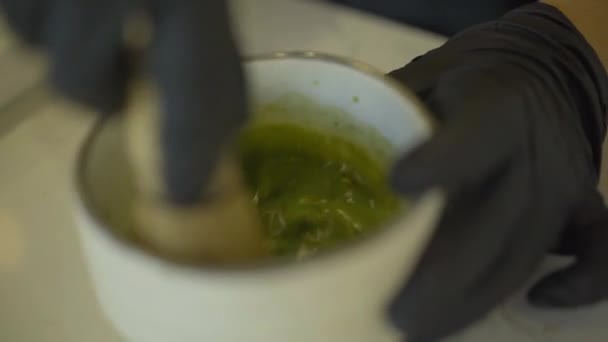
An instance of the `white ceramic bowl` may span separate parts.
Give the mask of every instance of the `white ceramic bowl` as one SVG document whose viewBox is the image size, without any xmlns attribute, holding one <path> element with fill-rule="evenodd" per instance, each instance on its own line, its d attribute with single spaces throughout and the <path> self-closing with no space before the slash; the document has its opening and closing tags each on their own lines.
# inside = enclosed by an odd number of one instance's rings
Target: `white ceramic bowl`
<svg viewBox="0 0 608 342">
<path fill-rule="evenodd" d="M 77 219 L 83 246 L 99 300 L 104 312 L 121 334 L 130 342 L 366 342 L 400 341 L 400 335 L 388 323 L 385 312 L 388 304 L 408 278 L 431 234 L 441 211 L 443 199 L 439 192 L 429 192 L 416 201 L 406 215 L 367 239 L 297 262 L 280 261 L 231 269 L 196 267 L 171 263 L 136 247 L 123 237 L 124 223 L 129 222 L 128 209 L 133 192 L 122 141 L 121 119 L 107 119 L 95 128 L 83 148 L 77 171 Z M 429 137 L 432 130 L 424 109 L 413 95 L 366 65 L 317 53 L 279 53 L 248 61 L 245 65 L 253 104 L 265 104 L 289 93 L 296 93 L 309 97 L 319 104 L 338 107 L 357 119 L 374 127 L 394 145 L 396 153 L 405 153 Z"/>
</svg>

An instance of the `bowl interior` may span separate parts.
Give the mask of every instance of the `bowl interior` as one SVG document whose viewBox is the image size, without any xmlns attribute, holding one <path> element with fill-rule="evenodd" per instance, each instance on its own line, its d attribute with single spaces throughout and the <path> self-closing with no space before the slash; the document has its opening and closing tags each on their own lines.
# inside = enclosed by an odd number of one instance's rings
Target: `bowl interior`
<svg viewBox="0 0 608 342">
<path fill-rule="evenodd" d="M 309 108 L 301 113 L 307 114 L 289 118 L 280 117 L 269 120 L 289 120 L 336 130 L 332 123 L 336 116 L 345 115 L 350 119 L 363 123 L 373 131 L 354 131 L 350 127 L 346 131 L 352 139 L 359 139 L 362 145 L 366 145 L 368 134 L 381 134 L 391 146 L 378 146 L 372 143 L 365 146 L 394 158 L 411 149 L 428 138 L 431 133 L 430 123 L 426 119 L 423 107 L 406 91 L 365 66 L 344 62 L 328 57 L 298 55 L 292 57 L 256 59 L 245 64 L 252 105 L 257 106 L 281 101 L 300 108 Z M 134 182 L 124 148 L 124 131 L 121 118 L 115 117 L 102 121 L 92 134 L 82 153 L 79 174 L 79 191 L 85 207 L 91 217 L 102 227 L 111 227 L 111 232 L 128 241 L 131 237 L 133 221 L 130 213 L 135 191 Z"/>
<path fill-rule="evenodd" d="M 255 106 L 279 101 L 290 102 L 295 106 L 302 106 L 303 99 L 311 99 L 315 105 L 326 109 L 317 112 L 316 116 L 305 115 L 294 119 L 317 125 L 330 125 L 329 120 L 323 120 L 323 113 L 332 112 L 341 112 L 347 114 L 350 120 L 359 121 L 373 128 L 391 143 L 394 157 L 405 153 L 429 137 L 431 133 L 430 123 L 423 107 L 414 96 L 393 81 L 369 67 L 360 63 L 343 61 L 333 57 L 303 54 L 295 57 L 253 60 L 245 65 L 251 101 Z M 357 142 L 367 145 L 364 138 Z"/>
</svg>

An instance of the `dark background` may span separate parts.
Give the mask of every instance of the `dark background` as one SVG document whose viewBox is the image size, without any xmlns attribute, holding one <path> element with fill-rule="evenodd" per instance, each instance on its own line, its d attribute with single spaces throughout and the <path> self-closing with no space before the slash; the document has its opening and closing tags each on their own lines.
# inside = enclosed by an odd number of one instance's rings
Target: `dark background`
<svg viewBox="0 0 608 342">
<path fill-rule="evenodd" d="M 450 36 L 467 27 L 490 20 L 496 19 L 511 9 L 528 3 L 537 2 L 534 0 L 332 0 L 333 2 L 353 7 L 370 12 L 441 34 Z"/>
</svg>

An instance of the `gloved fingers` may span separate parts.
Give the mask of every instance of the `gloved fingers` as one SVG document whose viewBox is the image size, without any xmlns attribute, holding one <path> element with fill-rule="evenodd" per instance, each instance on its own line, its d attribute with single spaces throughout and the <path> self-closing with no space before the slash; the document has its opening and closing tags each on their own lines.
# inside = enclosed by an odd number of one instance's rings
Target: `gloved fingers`
<svg viewBox="0 0 608 342">
<path fill-rule="evenodd" d="M 220 149 L 230 140 L 246 119 L 246 102 L 240 58 L 230 28 L 226 1 L 200 1 L 152 2 L 152 19 L 155 32 L 151 47 L 152 75 L 160 91 L 162 115 L 160 129 L 162 172 L 167 188 L 167 195 L 172 202 L 185 205 L 193 204 L 200 200 L 220 154 Z"/>
<path fill-rule="evenodd" d="M 110 113 L 118 110 L 125 104 L 127 82 L 130 74 L 128 56 L 123 39 L 125 17 L 128 13 L 128 1 L 102 0 L 91 0 L 84 2 L 77 0 L 55 0 L 53 6 L 49 8 L 48 19 L 45 29 L 46 33 L 45 44 L 50 55 L 50 78 L 53 85 L 63 94 L 76 101 L 95 108 L 103 113 Z"/>
<path fill-rule="evenodd" d="M 483 258 L 482 267 L 474 260 L 470 265 L 446 262 L 441 266 L 430 267 L 422 263 L 418 272 L 393 304 L 390 312 L 393 322 L 408 334 L 408 342 L 427 341 L 438 341 L 443 338 L 469 326 L 492 310 L 521 287 L 539 265 L 544 256 L 543 249 L 548 239 L 545 232 L 539 230 L 532 238 L 533 242 L 522 242 L 529 238 L 526 227 L 531 227 L 528 222 L 521 222 L 522 229 L 507 240 L 495 255 L 476 254 L 479 259 Z M 446 259 L 454 258 L 453 253 L 448 252 L 434 257 Z M 472 255 L 479 246 L 468 245 Z M 485 244 L 484 240 L 478 238 L 478 244 Z M 485 225 L 484 229 L 492 229 Z"/>
<path fill-rule="evenodd" d="M 395 164 L 392 176 L 393 186 L 397 191 L 412 194 L 417 194 L 428 188 L 437 186 L 456 192 L 479 180 L 480 175 L 485 175 L 506 164 L 518 138 L 516 134 L 524 134 L 514 126 L 522 123 L 517 122 L 517 110 L 520 110 L 522 98 L 519 92 L 507 93 L 511 88 L 505 87 L 502 75 L 496 75 L 491 71 L 480 70 L 465 70 L 446 73 L 426 100 L 431 110 L 442 120 L 442 124 L 430 141 L 407 155 Z"/>
<path fill-rule="evenodd" d="M 604 299 L 608 299 L 608 269 L 607 265 L 608 255 L 608 212 L 601 196 L 597 191 L 593 191 L 589 197 L 582 201 L 573 216 L 572 222 L 562 237 L 561 250 L 575 255 L 577 259 L 571 266 L 553 273 L 540 280 L 529 292 L 528 299 L 534 305 L 542 307 L 562 308 L 575 307 L 593 304 Z"/>
<path fill-rule="evenodd" d="M 492 143 L 493 138 L 489 132 L 482 129 L 474 131 L 464 123 L 444 127 L 428 142 L 407 155 L 395 164 L 392 171 L 391 180 L 394 189 L 399 192 L 409 194 L 418 194 L 430 188 L 439 187 L 446 189 L 450 192 L 456 192 L 479 180 L 480 176 L 491 172 L 507 163 L 508 151 L 495 149 L 496 144 Z"/>
<path fill-rule="evenodd" d="M 541 222 L 535 211 L 535 205 L 540 199 L 533 198 L 527 190 L 532 184 L 531 179 L 525 177 L 530 172 L 522 165 L 514 165 L 491 177 L 480 181 L 470 192 L 458 194 L 452 197 L 436 233 L 422 257 L 413 276 L 392 303 L 389 312 L 393 323 L 404 331 L 412 342 L 442 338 L 465 327 L 481 317 L 521 286 L 543 258 L 544 252 L 559 230 L 560 215 L 556 214 L 551 222 Z"/>
</svg>

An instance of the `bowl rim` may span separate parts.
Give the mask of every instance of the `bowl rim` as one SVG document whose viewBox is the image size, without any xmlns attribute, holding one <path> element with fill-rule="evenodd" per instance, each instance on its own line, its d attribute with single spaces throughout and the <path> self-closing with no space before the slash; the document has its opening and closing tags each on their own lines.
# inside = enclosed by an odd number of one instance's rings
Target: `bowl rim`
<svg viewBox="0 0 608 342">
<path fill-rule="evenodd" d="M 335 247 L 319 251 L 308 257 L 298 260 L 291 257 L 271 257 L 246 263 L 233 265 L 216 265 L 200 261 L 196 262 L 173 259 L 121 236 L 110 229 L 108 224 L 91 203 L 86 184 L 86 168 L 93 143 L 110 120 L 115 116 L 106 116 L 98 118 L 87 134 L 78 151 L 73 173 L 73 188 L 75 193 L 76 209 L 79 214 L 84 214 L 90 224 L 103 233 L 115 247 L 130 253 L 146 259 L 146 262 L 177 268 L 205 275 L 214 274 L 233 275 L 237 274 L 284 271 L 302 269 L 310 265 L 315 265 L 345 254 L 344 252 L 359 249 L 367 244 L 371 239 L 377 239 L 383 235 L 397 228 L 396 222 L 408 214 L 401 215 L 385 223 L 382 228 L 375 230 L 363 239 L 356 239 L 342 243 Z M 243 65 L 252 62 L 300 59 L 320 61 L 350 68 L 385 84 L 414 106 L 417 110 L 416 117 L 422 125 L 428 129 L 429 137 L 433 132 L 436 125 L 434 119 L 424 103 L 410 90 L 394 79 L 386 75 L 371 65 L 354 59 L 321 52 L 307 51 L 280 51 L 250 56 L 243 58 Z M 416 206 L 418 201 L 414 200 L 411 206 Z M 435 192 L 431 188 L 428 192 Z"/>
</svg>

